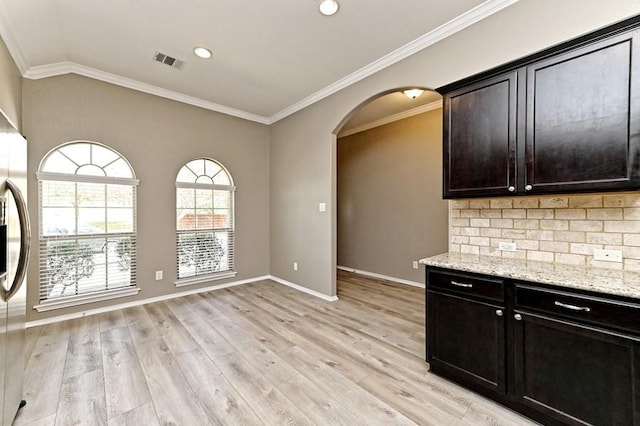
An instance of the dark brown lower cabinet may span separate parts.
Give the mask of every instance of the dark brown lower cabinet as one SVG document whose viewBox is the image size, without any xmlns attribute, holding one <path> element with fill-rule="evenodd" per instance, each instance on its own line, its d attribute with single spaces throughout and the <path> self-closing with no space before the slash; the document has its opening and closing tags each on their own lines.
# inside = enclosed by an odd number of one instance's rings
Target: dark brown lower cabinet
<svg viewBox="0 0 640 426">
<path fill-rule="evenodd" d="M 429 292 L 429 323 L 433 325 L 433 332 L 429 334 L 430 361 L 431 368 L 443 370 L 481 386 L 501 393 L 505 393 L 505 328 L 504 307 L 436 292 Z"/>
<path fill-rule="evenodd" d="M 566 424 L 621 425 L 640 425 L 638 380 L 640 365 L 640 345 L 638 339 L 554 318 L 516 311 L 514 331 L 515 379 L 515 395 L 520 402 Z"/>
<path fill-rule="evenodd" d="M 427 267 L 426 311 L 427 357 L 431 371 L 466 386 L 546 425 L 640 425 L 640 300 L 542 284 L 512 281 L 497 277 L 432 267 Z"/>
</svg>

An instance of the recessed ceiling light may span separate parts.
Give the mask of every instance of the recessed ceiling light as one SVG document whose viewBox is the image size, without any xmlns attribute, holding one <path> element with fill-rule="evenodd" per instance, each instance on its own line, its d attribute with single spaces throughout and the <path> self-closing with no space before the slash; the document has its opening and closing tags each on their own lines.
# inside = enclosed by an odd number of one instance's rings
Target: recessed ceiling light
<svg viewBox="0 0 640 426">
<path fill-rule="evenodd" d="M 331 16 L 335 14 L 338 10 L 339 9 L 339 5 L 337 1 L 335 0 L 323 0 L 319 5 L 319 9 L 322 14 L 326 16 Z"/>
<path fill-rule="evenodd" d="M 212 57 L 212 53 L 209 49 L 202 47 L 198 47 L 194 48 L 194 53 L 199 57 L 204 59 L 208 59 Z"/>
</svg>

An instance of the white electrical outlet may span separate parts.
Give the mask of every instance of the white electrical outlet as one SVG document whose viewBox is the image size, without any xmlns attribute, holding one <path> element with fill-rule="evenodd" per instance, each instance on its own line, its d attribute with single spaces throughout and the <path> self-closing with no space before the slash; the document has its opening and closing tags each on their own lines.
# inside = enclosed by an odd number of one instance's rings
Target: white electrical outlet
<svg viewBox="0 0 640 426">
<path fill-rule="evenodd" d="M 326 212 L 326 203 L 322 202 L 320 203 L 319 204 L 319 212 Z"/>
<path fill-rule="evenodd" d="M 419 267 L 418 261 L 413 261 L 412 266 L 413 264 L 413 269 L 418 269 Z"/>
<path fill-rule="evenodd" d="M 163 278 L 163 271 L 161 270 L 157 270 L 159 271 L 155 271 L 155 280 L 162 280 Z"/>
<path fill-rule="evenodd" d="M 293 269 L 294 271 L 298 271 L 298 264 L 297 262 L 293 262 Z"/>
<path fill-rule="evenodd" d="M 499 250 L 506 251 L 516 252 L 517 247 L 515 242 L 499 242 L 499 247 L 498 245 Z"/>
<path fill-rule="evenodd" d="M 620 250 L 616 250 L 594 249 L 594 260 L 602 261 L 617 262 L 622 262 L 622 253 Z"/>
</svg>

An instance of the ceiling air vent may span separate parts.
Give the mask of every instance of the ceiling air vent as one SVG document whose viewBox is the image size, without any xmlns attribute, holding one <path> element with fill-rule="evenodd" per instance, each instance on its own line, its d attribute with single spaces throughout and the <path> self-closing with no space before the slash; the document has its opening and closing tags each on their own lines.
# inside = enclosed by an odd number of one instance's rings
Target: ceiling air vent
<svg viewBox="0 0 640 426">
<path fill-rule="evenodd" d="M 174 68 L 182 69 L 184 62 L 168 55 L 158 52 L 157 51 L 153 59 L 157 62 L 165 64 Z"/>
</svg>

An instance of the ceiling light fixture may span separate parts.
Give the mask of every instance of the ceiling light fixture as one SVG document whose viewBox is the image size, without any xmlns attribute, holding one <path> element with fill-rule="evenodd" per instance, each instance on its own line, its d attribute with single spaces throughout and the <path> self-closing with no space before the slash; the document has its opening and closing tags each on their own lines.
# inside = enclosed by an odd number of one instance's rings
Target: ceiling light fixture
<svg viewBox="0 0 640 426">
<path fill-rule="evenodd" d="M 416 89 L 408 89 L 403 91 L 404 94 L 410 99 L 415 99 L 421 95 L 424 91 L 423 89 L 419 89 L 415 88 Z"/>
<path fill-rule="evenodd" d="M 322 14 L 326 16 L 331 16 L 335 14 L 338 10 L 339 9 L 339 5 L 337 1 L 335 0 L 322 0 L 319 5 L 319 9 Z"/>
<path fill-rule="evenodd" d="M 209 49 L 202 47 L 197 47 L 195 48 L 194 49 L 194 54 L 201 58 L 206 59 L 207 59 L 211 58 L 212 54 L 212 53 Z"/>
</svg>

